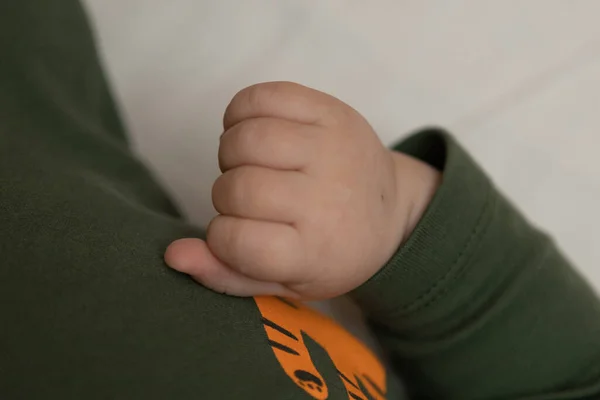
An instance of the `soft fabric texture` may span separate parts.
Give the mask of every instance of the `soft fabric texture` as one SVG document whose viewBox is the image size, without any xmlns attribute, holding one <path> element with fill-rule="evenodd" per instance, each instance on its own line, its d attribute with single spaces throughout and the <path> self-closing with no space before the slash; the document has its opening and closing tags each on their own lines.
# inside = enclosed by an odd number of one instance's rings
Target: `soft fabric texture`
<svg viewBox="0 0 600 400">
<path fill-rule="evenodd" d="M 75 0 L 28 0 L 0 5 L 0 211 L 0 316 L 0 393 L 2 398 L 145 399 L 282 399 L 331 398 L 402 398 L 395 374 L 402 374 L 414 399 L 592 399 L 600 396 L 600 307 L 591 290 L 572 269 L 547 238 L 529 225 L 500 195 L 477 166 L 449 135 L 431 129 L 406 141 L 397 148 L 424 160 L 444 171 L 444 182 L 412 237 L 378 274 L 352 295 L 368 313 L 394 368 L 383 371 L 371 352 L 334 323 L 296 303 L 274 298 L 240 299 L 213 293 L 165 267 L 161 255 L 173 239 L 202 233 L 183 222 L 171 202 L 127 147 L 124 131 L 100 69 L 83 12 Z M 352 350 L 345 354 L 338 344 L 344 343 Z"/>
</svg>

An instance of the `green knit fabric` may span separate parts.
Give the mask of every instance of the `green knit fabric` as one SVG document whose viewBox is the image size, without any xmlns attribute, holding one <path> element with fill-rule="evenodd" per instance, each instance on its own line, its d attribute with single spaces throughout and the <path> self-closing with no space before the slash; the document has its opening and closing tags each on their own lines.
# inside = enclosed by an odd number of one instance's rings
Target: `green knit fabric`
<svg viewBox="0 0 600 400">
<path fill-rule="evenodd" d="M 240 299 L 213 293 L 165 266 L 161 255 L 173 239 L 204 234 L 182 221 L 171 201 L 128 147 L 125 133 L 101 70 L 85 15 L 76 0 L 19 0 L 0 3 L 0 399 L 306 399 L 310 397 L 283 372 L 265 331 L 265 322 L 253 299 Z M 569 266 L 546 237 L 531 227 L 497 192 L 473 162 L 447 134 L 432 129 L 409 139 L 398 148 L 443 169 L 444 181 L 416 232 L 383 270 L 353 294 L 370 317 L 394 368 L 388 372 L 387 399 L 403 397 L 394 377 L 401 374 L 414 399 L 591 399 L 600 397 L 600 307 L 590 288 Z M 319 341 L 303 332 L 299 336 L 328 387 L 330 400 L 350 398 L 332 359 Z M 368 389 L 356 388 L 357 398 L 369 399 Z"/>
</svg>

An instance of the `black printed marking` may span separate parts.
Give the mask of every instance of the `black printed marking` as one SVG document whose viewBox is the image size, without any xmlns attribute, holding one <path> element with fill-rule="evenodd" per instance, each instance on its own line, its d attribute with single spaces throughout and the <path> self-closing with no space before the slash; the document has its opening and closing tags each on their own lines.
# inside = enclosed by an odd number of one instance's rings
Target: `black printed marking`
<svg viewBox="0 0 600 400">
<path fill-rule="evenodd" d="M 300 340 L 292 333 L 291 332 L 272 321 L 264 317 L 261 319 L 264 325 L 269 327 L 296 341 Z"/>
<path fill-rule="evenodd" d="M 365 374 L 362 374 L 363 378 L 371 385 L 380 396 L 385 397 L 385 393 L 369 376 Z"/>
<path fill-rule="evenodd" d="M 277 299 L 288 306 L 294 308 L 294 309 L 298 309 L 298 307 L 294 304 L 288 300 L 284 298 L 278 296 L 274 297 Z"/>
<path fill-rule="evenodd" d="M 274 341 L 270 340 L 269 339 L 269 344 L 274 348 L 285 352 L 294 355 L 299 355 L 299 353 L 293 349 L 289 347 Z"/>
<path fill-rule="evenodd" d="M 359 389 L 359 387 L 342 373 L 341 371 L 337 370 L 337 372 L 343 380 L 344 380 L 354 387 L 354 388 Z"/>
<path fill-rule="evenodd" d="M 294 373 L 295 377 L 301 381 L 301 383 L 307 383 L 307 386 L 312 389 L 315 387 L 319 388 L 324 385 L 323 384 L 322 380 L 318 377 L 311 373 L 307 371 L 301 370 L 296 370 Z M 314 384 L 315 386 L 312 385 Z"/>
<path fill-rule="evenodd" d="M 355 378 L 358 383 L 359 388 L 361 392 L 366 398 L 368 400 L 376 400 L 364 383 L 358 376 L 354 375 Z"/>
</svg>

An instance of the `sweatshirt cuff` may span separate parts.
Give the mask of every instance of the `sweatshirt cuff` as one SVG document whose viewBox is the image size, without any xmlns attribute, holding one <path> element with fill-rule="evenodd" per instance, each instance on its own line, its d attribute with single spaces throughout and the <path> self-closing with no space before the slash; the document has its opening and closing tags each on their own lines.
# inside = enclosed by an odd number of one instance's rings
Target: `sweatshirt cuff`
<svg viewBox="0 0 600 400">
<path fill-rule="evenodd" d="M 383 268 L 368 281 L 349 294 L 374 321 L 384 325 L 397 325 L 404 318 L 443 301 L 452 291 L 452 285 L 460 276 L 464 266 L 474 251 L 491 218 L 490 204 L 494 196 L 491 182 L 471 158 L 446 131 L 433 128 L 416 133 L 393 148 L 419 159 L 442 171 L 442 182 L 422 218 L 409 238 Z M 400 327 L 390 326 L 394 330 Z"/>
</svg>

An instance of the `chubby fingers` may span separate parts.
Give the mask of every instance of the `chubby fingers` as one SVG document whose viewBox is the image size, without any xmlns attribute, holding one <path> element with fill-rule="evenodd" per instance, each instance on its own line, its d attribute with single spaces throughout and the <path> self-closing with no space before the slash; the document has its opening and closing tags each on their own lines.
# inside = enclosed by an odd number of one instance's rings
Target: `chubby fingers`
<svg viewBox="0 0 600 400">
<path fill-rule="evenodd" d="M 289 224 L 293 224 L 300 220 L 307 211 L 308 206 L 311 202 L 311 178 L 304 174 L 293 171 L 280 171 L 262 167 L 250 166 L 242 166 L 228 171 L 221 175 L 214 183 L 212 193 L 213 205 L 220 214 L 230 216 Z"/>
<path fill-rule="evenodd" d="M 171 268 L 188 275 L 201 284 L 217 292 L 237 296 L 275 295 L 292 298 L 301 298 L 299 294 L 290 288 L 291 285 L 305 283 L 311 279 L 306 272 L 304 255 L 300 237 L 295 229 L 288 225 L 219 215 L 208 226 L 207 241 L 191 238 L 177 240 L 168 247 L 165 256 L 165 261 Z"/>
<path fill-rule="evenodd" d="M 221 137 L 218 156 L 220 168 L 222 172 L 245 165 L 252 165 L 283 170 L 304 170 L 316 156 L 315 151 L 319 145 L 319 140 L 323 138 L 326 133 L 319 127 L 286 120 L 278 118 L 264 117 L 256 117 L 241 121 L 229 128 Z"/>
<path fill-rule="evenodd" d="M 207 241 L 210 251 L 220 260 L 233 269 L 253 279 L 271 282 L 288 283 L 299 283 L 305 281 L 306 277 L 304 248 L 298 231 L 289 225 L 220 215 L 213 219 L 208 228 L 207 235 Z"/>
<path fill-rule="evenodd" d="M 289 82 L 269 82 L 251 86 L 242 90 L 235 95 L 226 110 L 223 121 L 225 131 L 241 121 L 251 118 L 265 117 L 278 118 L 305 124 L 327 126 L 343 116 L 347 112 L 349 107 L 336 98 L 319 91 L 297 84 Z"/>
<path fill-rule="evenodd" d="M 345 120 L 353 110 L 342 102 L 324 93 L 296 84 L 284 82 L 273 82 L 251 86 L 239 92 L 228 106 L 223 119 L 224 130 L 219 147 L 219 164 L 223 173 L 213 185 L 213 204 L 220 214 L 209 224 L 206 242 L 196 239 L 185 239 L 174 242 L 167 250 L 165 260 L 174 269 L 189 274 L 200 283 L 216 291 L 241 296 L 269 294 L 291 297 L 299 296 L 288 288 L 314 280 L 307 271 L 307 255 L 297 225 L 318 202 L 308 169 L 315 165 L 328 132 L 326 128 Z"/>
<path fill-rule="evenodd" d="M 253 279 L 231 268 L 215 257 L 210 250 L 205 242 L 199 239 L 181 239 L 172 243 L 167 249 L 165 256 L 166 263 L 172 268 L 180 272 L 190 275 L 194 280 L 216 292 L 241 297 L 261 295 L 274 295 L 292 298 L 299 298 L 295 292 L 276 282 L 267 282 Z"/>
</svg>

